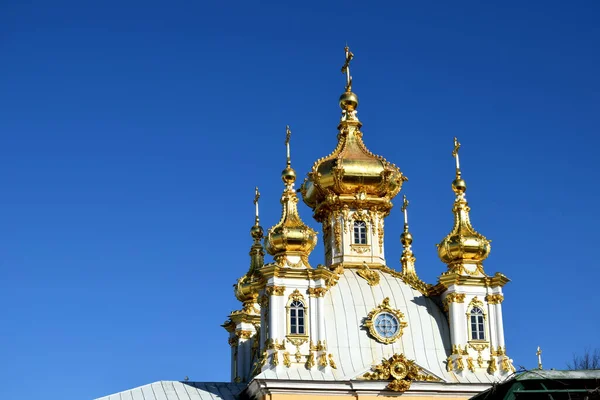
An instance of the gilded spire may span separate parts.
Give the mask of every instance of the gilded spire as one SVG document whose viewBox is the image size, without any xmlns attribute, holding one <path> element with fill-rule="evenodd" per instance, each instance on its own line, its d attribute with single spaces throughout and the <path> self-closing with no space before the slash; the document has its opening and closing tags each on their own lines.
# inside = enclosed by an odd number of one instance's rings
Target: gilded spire
<svg viewBox="0 0 600 400">
<path fill-rule="evenodd" d="M 453 208 L 454 218 L 454 226 L 451 232 L 437 245 L 438 249 L 438 254 L 441 260 L 448 265 L 451 270 L 470 275 L 484 274 L 481 264 L 488 256 L 491 250 L 490 241 L 474 229 L 471 224 L 469 215 L 470 209 L 466 200 L 465 193 L 467 188 L 466 183 L 462 178 L 458 153 L 461 146 L 456 137 L 454 140 L 454 148 L 452 154 L 455 159 L 456 167 L 456 177 L 452 183 L 452 188 L 456 195 Z"/>
<path fill-rule="evenodd" d="M 340 97 L 339 103 L 342 110 L 342 117 L 341 122 L 343 123 L 347 121 L 355 121 L 359 128 L 361 125 L 356 116 L 356 111 L 358 104 L 358 98 L 356 94 L 352 92 L 352 78 L 350 74 L 350 63 L 355 55 L 350 51 L 348 45 L 345 48 L 345 62 L 341 69 L 342 73 L 346 73 L 346 81 L 345 92 Z"/>
<path fill-rule="evenodd" d="M 416 277 L 415 264 L 416 259 L 412 251 L 412 246 L 413 239 L 412 235 L 409 231 L 408 218 L 408 207 L 409 203 L 405 194 L 403 197 L 403 204 L 401 209 L 404 214 L 404 230 L 401 235 L 400 240 L 404 248 L 401 258 L 402 269 L 402 273 L 406 275 L 415 275 Z"/>
<path fill-rule="evenodd" d="M 265 242 L 265 246 L 268 253 L 274 257 L 276 263 L 282 266 L 311 268 L 308 262 L 308 256 L 316 245 L 317 239 L 316 232 L 303 223 L 298 213 L 297 206 L 298 198 L 294 189 L 294 183 L 296 179 L 296 172 L 291 168 L 290 153 L 290 145 L 291 131 L 287 125 L 286 130 L 286 140 L 287 160 L 286 167 L 282 172 L 282 179 L 285 185 L 281 199 L 281 203 L 283 207 L 282 216 L 278 223 L 269 229 Z"/>
<path fill-rule="evenodd" d="M 260 194 L 258 188 L 259 187 L 255 187 L 255 196 L 253 202 L 255 206 L 255 222 L 251 229 L 251 235 L 254 240 L 253 244 L 250 251 L 251 260 L 251 264 L 250 269 L 248 274 L 251 275 L 259 269 L 264 265 L 264 254 L 263 247 L 261 241 L 264 236 L 264 232 L 262 226 L 260 226 L 259 217 L 259 202 Z"/>
</svg>

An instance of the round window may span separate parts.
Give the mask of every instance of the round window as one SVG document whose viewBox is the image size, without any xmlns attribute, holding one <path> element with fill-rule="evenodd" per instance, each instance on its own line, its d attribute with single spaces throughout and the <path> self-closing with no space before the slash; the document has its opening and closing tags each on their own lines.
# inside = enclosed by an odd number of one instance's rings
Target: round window
<svg viewBox="0 0 600 400">
<path fill-rule="evenodd" d="M 377 333 L 383 338 L 388 339 L 393 337 L 398 334 L 399 330 L 399 322 L 396 316 L 386 312 L 383 312 L 376 316 L 374 325 Z"/>
</svg>

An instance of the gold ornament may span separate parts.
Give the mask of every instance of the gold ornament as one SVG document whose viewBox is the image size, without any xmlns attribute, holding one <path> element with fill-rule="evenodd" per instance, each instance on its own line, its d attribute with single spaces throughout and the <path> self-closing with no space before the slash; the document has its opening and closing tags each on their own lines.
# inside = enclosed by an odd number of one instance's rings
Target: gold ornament
<svg viewBox="0 0 600 400">
<path fill-rule="evenodd" d="M 334 355 L 330 354 L 328 356 L 329 361 L 329 365 L 332 367 L 330 368 L 337 369 L 337 367 L 335 361 L 333 360 L 333 356 Z"/>
<path fill-rule="evenodd" d="M 355 273 L 367 281 L 370 286 L 374 286 L 380 283 L 380 276 L 378 272 L 375 270 L 371 270 L 366 263 L 367 262 L 363 262 L 362 267 Z"/>
<path fill-rule="evenodd" d="M 392 391 L 403 392 L 409 389 L 412 381 L 440 381 L 440 379 L 425 372 L 416 365 L 414 361 L 406 359 L 403 354 L 395 354 L 390 358 L 384 361 L 379 365 L 372 367 L 372 372 L 364 374 L 363 378 L 367 380 L 392 380 L 386 387 Z"/>
</svg>

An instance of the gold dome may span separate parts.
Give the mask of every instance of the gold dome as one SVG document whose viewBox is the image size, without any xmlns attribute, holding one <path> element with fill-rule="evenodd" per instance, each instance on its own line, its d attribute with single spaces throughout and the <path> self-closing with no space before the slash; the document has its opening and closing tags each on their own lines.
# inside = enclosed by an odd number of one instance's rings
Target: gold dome
<svg viewBox="0 0 600 400">
<path fill-rule="evenodd" d="M 308 261 L 308 256 L 317 244 L 317 233 L 303 222 L 299 216 L 297 208 L 298 198 L 294 189 L 294 185 L 296 178 L 296 173 L 291 167 L 289 155 L 289 136 L 292 132 L 287 128 L 288 135 L 286 142 L 288 149 L 288 157 L 287 166 L 282 172 L 282 179 L 285 185 L 285 188 L 281 198 L 281 203 L 283 207 L 282 214 L 280 221 L 268 230 L 265 240 L 265 248 L 268 253 L 273 256 L 276 263 L 282 266 L 302 267 L 302 263 L 306 267 L 310 268 Z"/>
<path fill-rule="evenodd" d="M 476 231 L 471 225 L 469 215 L 470 207 L 465 199 L 458 197 L 453 206 L 454 220 L 454 226 L 451 232 L 437 245 L 439 258 L 446 264 L 453 264 L 457 262 L 472 262 L 478 264 L 487 258 L 491 250 L 490 240 Z"/>
<path fill-rule="evenodd" d="M 407 178 L 402 174 L 398 167 L 379 156 L 374 154 L 367 149 L 363 141 L 360 129 L 362 125 L 356 116 L 355 104 L 351 100 L 356 98 L 354 94 L 346 92 L 347 97 L 340 100 L 343 110 L 342 120 L 338 127 L 339 132 L 337 146 L 331 154 L 316 161 L 313 166 L 311 171 L 300 189 L 305 203 L 314 210 L 314 217 L 321 222 L 331 208 L 335 208 L 343 203 L 359 201 L 363 203 L 363 208 L 375 206 L 386 215 L 392 207 L 391 199 L 396 196 Z"/>
<path fill-rule="evenodd" d="M 354 56 L 346 46 L 346 62 L 342 68 L 342 72 L 346 73 L 347 80 L 346 89 L 339 99 L 342 115 L 338 130 L 338 145 L 331 154 L 316 161 L 300 189 L 304 202 L 314 210 L 314 218 L 321 223 L 331 211 L 347 206 L 352 208 L 373 209 L 382 212 L 384 216 L 388 214 L 392 207 L 391 201 L 401 189 L 403 181 L 408 180 L 395 165 L 389 162 L 382 157 L 374 154 L 367 149 L 362 139 L 363 133 L 359 130 L 362 126 L 356 115 L 356 110 L 358 106 L 358 96 L 352 92 L 352 80 L 349 70 L 349 64 Z"/>
<path fill-rule="evenodd" d="M 453 154 L 456 160 L 456 178 L 452 183 L 452 188 L 456 195 L 456 197 L 453 208 L 454 220 L 454 225 L 452 231 L 437 245 L 438 251 L 438 255 L 441 261 L 449 265 L 469 263 L 480 265 L 482 261 L 488 257 L 491 250 L 491 241 L 474 229 L 471 224 L 469 215 L 470 209 L 466 200 L 465 195 L 467 186 L 465 181 L 462 179 L 458 156 L 458 151 L 460 144 L 455 137 L 455 146 Z M 482 267 L 479 271 L 483 272 Z"/>
</svg>

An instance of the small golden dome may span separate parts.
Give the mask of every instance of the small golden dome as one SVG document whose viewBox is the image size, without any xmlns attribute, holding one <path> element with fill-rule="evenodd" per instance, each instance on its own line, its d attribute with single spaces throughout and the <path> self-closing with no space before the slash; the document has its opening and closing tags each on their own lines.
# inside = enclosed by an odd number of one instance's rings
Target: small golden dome
<svg viewBox="0 0 600 400">
<path fill-rule="evenodd" d="M 451 232 L 437 245 L 439 258 L 446 264 L 452 264 L 458 262 L 471 262 L 479 264 L 488 257 L 491 250 L 490 240 L 476 231 L 471 225 L 469 213 L 470 209 L 464 195 L 466 188 L 466 183 L 461 179 L 456 179 L 453 183 L 453 188 L 458 195 L 453 206 L 454 220 L 454 226 Z"/>
<path fill-rule="evenodd" d="M 306 258 L 312 251 L 316 245 L 317 241 L 317 233 L 312 229 L 303 223 L 298 213 L 297 206 L 298 199 L 295 191 L 289 182 L 283 193 L 281 200 L 283 207 L 282 217 L 278 223 L 268 230 L 265 240 L 265 247 L 267 252 L 275 258 L 276 262 L 288 256 L 298 256 Z"/>
</svg>

